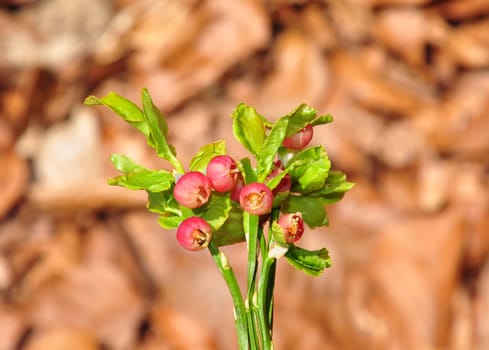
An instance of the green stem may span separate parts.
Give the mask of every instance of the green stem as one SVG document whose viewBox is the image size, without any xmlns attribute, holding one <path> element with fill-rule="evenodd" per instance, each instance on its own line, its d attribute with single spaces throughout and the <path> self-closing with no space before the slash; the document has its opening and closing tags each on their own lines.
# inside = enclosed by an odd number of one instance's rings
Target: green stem
<svg viewBox="0 0 489 350">
<path fill-rule="evenodd" d="M 257 302 L 260 333 L 264 350 L 269 350 L 273 348 L 272 344 L 271 323 L 271 317 L 273 301 L 273 293 L 275 269 L 275 258 L 272 258 L 267 255 L 263 255 L 262 268 L 261 267 L 260 278 L 258 284 L 258 298 Z"/>
<path fill-rule="evenodd" d="M 247 309 L 248 327 L 250 331 L 251 346 L 254 347 L 259 348 L 257 333 L 257 322 L 255 322 L 257 317 L 254 314 L 256 310 L 253 304 L 255 291 L 258 260 L 259 251 L 258 246 L 259 238 L 262 234 L 259 228 L 259 216 L 250 214 L 246 212 L 243 215 L 243 224 L 247 240 L 248 260 L 247 283 L 247 299 L 248 305 Z"/>
<path fill-rule="evenodd" d="M 267 285 L 261 287 L 265 289 L 265 294 L 260 297 L 265 298 L 264 307 L 264 312 L 268 317 L 268 324 L 270 333 L 273 338 L 273 320 L 274 292 L 277 260 L 273 259 L 272 265 L 267 266 L 263 279 Z M 276 208 L 272 211 L 270 219 L 270 224 L 277 220 L 280 214 L 280 208 Z M 272 244 L 273 238 L 269 236 L 269 244 Z M 261 274 L 264 274 L 264 266 L 263 264 Z M 268 247 L 266 247 L 267 255 L 268 259 Z"/>
<path fill-rule="evenodd" d="M 276 259 L 269 256 L 269 248 L 264 235 L 260 235 L 260 245 L 262 256 L 262 261 L 259 281 L 258 282 L 258 293 L 256 305 L 258 316 L 261 340 L 264 349 L 273 349 L 272 335 L 273 315 L 273 296 L 275 281 L 276 263 Z M 274 209 L 271 214 L 270 219 L 270 223 L 273 223 L 278 218 L 280 211 L 279 209 Z M 269 245 L 273 241 L 273 237 L 269 236 Z"/>
<path fill-rule="evenodd" d="M 253 302 L 248 299 L 246 299 L 246 317 L 248 324 L 248 335 L 250 343 L 250 349 L 253 350 L 258 350 L 259 348 L 259 344 L 258 339 L 256 333 L 256 323 L 254 317 L 253 310 L 250 304 L 251 303 Z"/>
<path fill-rule="evenodd" d="M 226 257 L 212 241 L 209 244 L 208 248 L 226 283 L 230 292 L 234 306 L 235 318 L 235 324 L 237 333 L 239 348 L 241 350 L 248 350 L 249 348 L 248 328 L 247 313 L 239 286 L 235 275 Z"/>
<path fill-rule="evenodd" d="M 270 332 L 273 338 L 273 317 L 274 311 L 273 313 L 274 307 L 273 309 L 274 303 L 274 288 L 275 284 L 276 264 L 276 259 L 274 259 L 274 261 L 271 267 L 270 268 L 268 281 L 267 290 L 265 298 L 266 298 L 267 302 L 265 310 L 268 315 L 268 319 Z"/>
</svg>

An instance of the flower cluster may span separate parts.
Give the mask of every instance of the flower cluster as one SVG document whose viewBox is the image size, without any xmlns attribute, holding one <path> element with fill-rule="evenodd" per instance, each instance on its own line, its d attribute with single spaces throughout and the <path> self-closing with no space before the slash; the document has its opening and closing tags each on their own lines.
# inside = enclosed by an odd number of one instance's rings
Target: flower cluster
<svg viewBox="0 0 489 350">
<path fill-rule="evenodd" d="M 195 209 L 203 206 L 208 202 L 213 191 L 221 193 L 230 192 L 230 199 L 239 202 L 241 209 L 251 214 L 261 216 L 271 213 L 274 195 L 280 193 L 289 193 L 291 186 L 291 179 L 289 174 L 285 173 L 280 181 L 273 191 L 264 183 L 254 182 L 244 185 L 242 175 L 235 160 L 227 155 L 219 155 L 212 158 L 206 168 L 205 174 L 197 171 L 191 171 L 180 176 L 175 185 L 173 195 L 176 201 L 181 205 L 191 209 Z M 191 251 L 197 251 L 206 248 L 212 238 L 212 230 L 209 224 L 203 219 L 195 215 L 182 221 L 177 230 L 177 239 L 181 246 Z M 301 238 L 304 231 L 304 225 L 301 212 L 285 214 L 277 220 L 283 232 L 283 239 L 290 244 L 296 242 Z M 313 134 L 312 127 L 308 125 L 295 134 L 283 140 L 283 147 L 301 151 L 311 140 Z M 281 172 L 286 171 L 281 161 L 277 160 L 268 179 L 274 178 Z"/>
<path fill-rule="evenodd" d="M 129 100 L 113 92 L 102 98 L 90 96 L 84 102 L 89 105 L 106 105 L 144 135 L 149 146 L 155 149 L 157 155 L 172 164 L 173 171 L 149 169 L 120 154 L 112 154 L 111 161 L 122 175 L 109 179 L 109 184 L 148 192 L 148 210 L 159 215 L 159 224 L 165 229 L 176 229 L 176 242 L 189 251 L 208 249 L 228 286 L 233 302 L 240 349 L 273 349 L 272 338 L 273 293 L 275 280 L 275 262 L 282 257 L 293 266 L 309 275 L 318 276 L 331 264 L 327 249 L 309 250 L 296 246 L 304 233 L 306 224 L 310 229 L 329 225 L 325 207 L 336 202 L 353 186 L 342 172 L 331 170 L 331 163 L 323 146 L 310 146 L 316 126 L 329 123 L 334 119 L 329 115 L 317 115 L 314 109 L 304 104 L 272 123 L 250 106 L 239 104 L 232 114 L 234 137 L 253 157 L 236 160 L 226 154 L 225 140 L 219 140 L 201 147 L 191 160 L 187 172 L 177 156 L 175 147 L 168 143 L 168 126 L 165 118 L 154 104 L 147 90 L 142 90 L 142 109 Z M 246 242 L 248 264 L 245 296 L 241 291 L 234 273 L 220 246 Z"/>
</svg>

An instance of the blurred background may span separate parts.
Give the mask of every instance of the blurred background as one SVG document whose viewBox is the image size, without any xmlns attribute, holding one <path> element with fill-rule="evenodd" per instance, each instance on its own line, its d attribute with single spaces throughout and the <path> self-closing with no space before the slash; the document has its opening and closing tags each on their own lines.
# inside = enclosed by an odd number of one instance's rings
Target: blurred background
<svg viewBox="0 0 489 350">
<path fill-rule="evenodd" d="M 306 277 L 281 260 L 278 268 L 275 323 L 276 349 L 389 349 L 459 349 L 489 350 L 489 0 L 232 0 L 0 0 L 0 350 L 93 350 L 236 349 L 230 296 L 209 254 L 185 252 L 178 247 L 173 232 L 162 231 L 155 215 L 145 212 L 146 194 L 107 186 L 106 179 L 116 174 L 108 158 L 112 152 L 124 153 L 150 168 L 165 168 L 168 164 L 154 156 L 141 135 L 104 107 L 83 107 L 83 99 L 90 94 L 101 96 L 113 90 L 139 103 L 141 87 L 147 87 L 168 119 L 171 140 L 186 165 L 201 145 L 222 138 L 228 142 L 228 153 L 237 158 L 247 155 L 232 138 L 230 115 L 238 102 L 250 104 L 272 121 L 304 102 L 321 112 L 334 114 L 335 123 L 316 128 L 313 143 L 325 145 L 335 168 L 345 171 L 356 186 L 342 201 L 327 208 L 331 227 L 306 233 L 302 245 L 309 248 L 328 247 L 334 265 L 319 278 Z M 245 275 L 245 248 L 242 244 L 225 248 L 240 279 Z"/>
</svg>

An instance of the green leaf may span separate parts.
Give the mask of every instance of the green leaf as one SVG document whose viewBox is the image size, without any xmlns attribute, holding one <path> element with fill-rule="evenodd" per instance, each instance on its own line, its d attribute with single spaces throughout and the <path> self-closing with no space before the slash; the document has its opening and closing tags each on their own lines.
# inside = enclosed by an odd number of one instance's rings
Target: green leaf
<svg viewBox="0 0 489 350">
<path fill-rule="evenodd" d="M 324 115 L 322 115 L 317 118 L 313 121 L 311 123 L 312 126 L 314 126 L 331 123 L 334 120 L 332 115 L 328 114 Z"/>
<path fill-rule="evenodd" d="M 272 178 L 267 180 L 266 183 L 266 185 L 272 190 L 276 188 L 274 187 L 277 187 L 281 181 L 287 174 L 287 172 L 286 171 L 282 171 Z"/>
<path fill-rule="evenodd" d="M 100 99 L 94 96 L 90 96 L 85 99 L 84 103 L 88 105 L 104 105 L 108 107 L 131 125 L 135 127 L 145 135 L 148 145 L 156 149 L 157 154 L 161 157 L 168 160 L 175 168 L 179 172 L 183 174 L 184 170 L 180 162 L 175 156 L 175 152 L 173 147 L 167 143 L 168 128 L 165 119 L 159 110 L 154 105 L 147 89 L 143 89 L 142 93 L 143 111 L 131 101 L 113 92 L 111 92 L 104 97 Z"/>
<path fill-rule="evenodd" d="M 307 148 L 299 152 L 287 163 L 286 168 L 292 179 L 293 185 L 292 191 L 296 191 L 304 193 L 315 191 L 323 187 L 327 178 L 331 163 L 328 158 L 326 152 L 322 146 Z"/>
<path fill-rule="evenodd" d="M 247 184 L 258 181 L 257 180 L 257 176 L 255 171 L 252 166 L 249 158 L 243 158 L 243 159 L 239 161 L 237 165 L 244 177 L 245 184 Z"/>
<path fill-rule="evenodd" d="M 227 220 L 224 223 L 219 229 L 213 232 L 213 241 L 219 246 L 229 245 L 246 241 L 243 226 L 243 212 L 238 203 L 231 200 L 231 210 L 229 211 Z"/>
<path fill-rule="evenodd" d="M 347 181 L 346 176 L 343 172 L 339 171 L 330 171 L 328 177 L 328 178 L 324 187 L 321 191 L 321 194 L 338 193 L 342 193 L 346 192 L 352 188 L 355 184 Z"/>
<path fill-rule="evenodd" d="M 272 206 L 274 208 L 280 207 L 285 200 L 290 194 L 290 191 L 282 191 L 275 194 L 274 194 Z"/>
<path fill-rule="evenodd" d="M 147 206 L 153 208 L 153 212 L 159 212 L 162 214 L 159 218 L 158 223 L 165 229 L 172 229 L 177 228 L 182 221 L 187 218 L 194 215 L 193 211 L 190 209 L 179 205 L 174 198 L 172 194 L 173 193 L 172 189 L 163 195 L 163 202 L 161 199 L 151 195 L 149 197 L 150 202 Z"/>
<path fill-rule="evenodd" d="M 287 115 L 289 118 L 289 124 L 287 130 L 286 136 L 289 137 L 295 134 L 313 121 L 316 116 L 316 110 L 306 104 L 302 104 L 292 112 Z"/>
<path fill-rule="evenodd" d="M 293 266 L 302 271 L 308 275 L 313 276 L 318 276 L 322 274 L 325 269 L 331 266 L 331 260 L 328 252 L 326 248 L 323 248 L 319 250 L 311 251 L 292 245 L 291 244 L 285 256 L 288 262 Z"/>
<path fill-rule="evenodd" d="M 98 98 L 94 96 L 90 96 L 85 99 L 84 103 L 89 106 L 98 105 L 105 105 L 131 125 L 135 127 L 139 130 L 148 138 L 150 133 L 149 128 L 143 113 L 139 107 L 131 101 L 121 96 L 114 92 L 111 92 L 102 98 Z"/>
<path fill-rule="evenodd" d="M 324 205 L 320 198 L 303 195 L 299 196 L 291 195 L 284 200 L 282 207 L 282 210 L 287 213 L 292 213 L 301 212 L 304 222 L 311 228 L 328 225 L 329 222 Z"/>
<path fill-rule="evenodd" d="M 163 193 L 164 192 L 155 192 L 147 191 L 148 195 L 148 202 L 146 207 L 150 212 L 157 213 L 161 214 L 166 212 L 166 199 Z"/>
<path fill-rule="evenodd" d="M 170 188 L 174 182 L 174 176 L 166 170 L 150 170 L 136 163 L 126 156 L 119 154 L 112 154 L 111 160 L 116 168 L 120 171 L 124 172 L 126 174 L 115 177 L 108 180 L 108 184 L 124 187 L 133 190 L 148 190 L 154 192 L 159 192 L 164 191 Z"/>
<path fill-rule="evenodd" d="M 266 135 L 264 118 L 257 113 L 255 109 L 243 103 L 240 103 L 232 114 L 233 120 L 233 132 L 236 139 L 249 151 L 256 157 L 260 154 Z"/>
<path fill-rule="evenodd" d="M 173 188 L 169 189 L 170 190 L 159 192 L 154 192 L 148 191 L 148 200 L 147 209 L 151 212 L 156 213 L 163 214 L 167 213 L 168 215 L 173 214 L 173 215 L 182 216 L 183 214 L 182 209 L 181 211 L 180 206 L 173 196 Z"/>
<path fill-rule="evenodd" d="M 201 217 L 207 221 L 213 230 L 218 230 L 224 223 L 227 219 L 229 215 L 229 211 L 231 210 L 231 201 L 228 193 L 223 193 L 213 192 L 210 198 L 208 203 L 204 206 L 193 210 L 195 214 Z"/>
<path fill-rule="evenodd" d="M 283 141 L 286 135 L 287 129 L 289 121 L 287 116 L 279 119 L 273 126 L 270 132 L 266 138 L 262 148 L 257 158 L 258 176 L 258 181 L 263 182 L 272 169 L 273 165 L 277 152 Z"/>
<path fill-rule="evenodd" d="M 167 229 L 173 229 L 177 228 L 180 224 L 185 218 L 186 217 L 181 216 L 173 215 L 169 213 L 165 213 L 159 217 L 158 222 L 162 228 Z"/>
<path fill-rule="evenodd" d="M 156 149 L 157 155 L 169 161 L 180 174 L 185 172 L 181 163 L 177 158 L 173 147 L 167 143 L 168 127 L 165 118 L 156 106 L 155 106 L 147 89 L 143 89 L 142 94 L 143 112 L 149 128 L 148 144 Z"/>
<path fill-rule="evenodd" d="M 138 164 L 125 155 L 116 153 L 111 155 L 110 159 L 113 164 L 115 168 L 121 172 L 125 173 L 138 172 L 136 171 L 146 170 L 146 168 Z"/>
<path fill-rule="evenodd" d="M 154 192 L 159 192 L 164 191 L 171 187 L 174 181 L 174 177 L 168 172 L 164 170 L 150 170 L 146 169 L 135 172 L 108 179 L 108 184 L 127 188 L 133 190 L 148 190 Z"/>
<path fill-rule="evenodd" d="M 322 200 L 323 204 L 331 204 L 336 202 L 343 198 L 344 194 L 353 187 L 355 184 L 346 180 L 346 176 L 343 172 L 339 171 L 330 171 L 327 179 L 323 188 L 316 192 L 311 193 L 310 195 L 319 197 Z"/>
<path fill-rule="evenodd" d="M 215 156 L 222 155 L 226 154 L 226 146 L 224 140 L 219 140 L 201 147 L 199 151 L 195 155 L 192 159 L 190 163 L 190 171 L 198 171 L 204 173 L 208 164 Z"/>
</svg>

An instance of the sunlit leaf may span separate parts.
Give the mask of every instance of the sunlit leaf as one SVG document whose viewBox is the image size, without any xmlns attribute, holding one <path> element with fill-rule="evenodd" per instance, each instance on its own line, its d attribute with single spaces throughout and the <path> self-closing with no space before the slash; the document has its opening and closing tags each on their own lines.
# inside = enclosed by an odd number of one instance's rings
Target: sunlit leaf
<svg viewBox="0 0 489 350">
<path fill-rule="evenodd" d="M 328 251 L 324 248 L 317 250 L 312 251 L 308 250 L 292 245 L 291 245 L 288 250 L 285 256 L 288 262 L 293 266 L 307 274 L 313 276 L 318 276 L 322 274 L 325 269 L 331 266 L 331 260 Z"/>
</svg>

